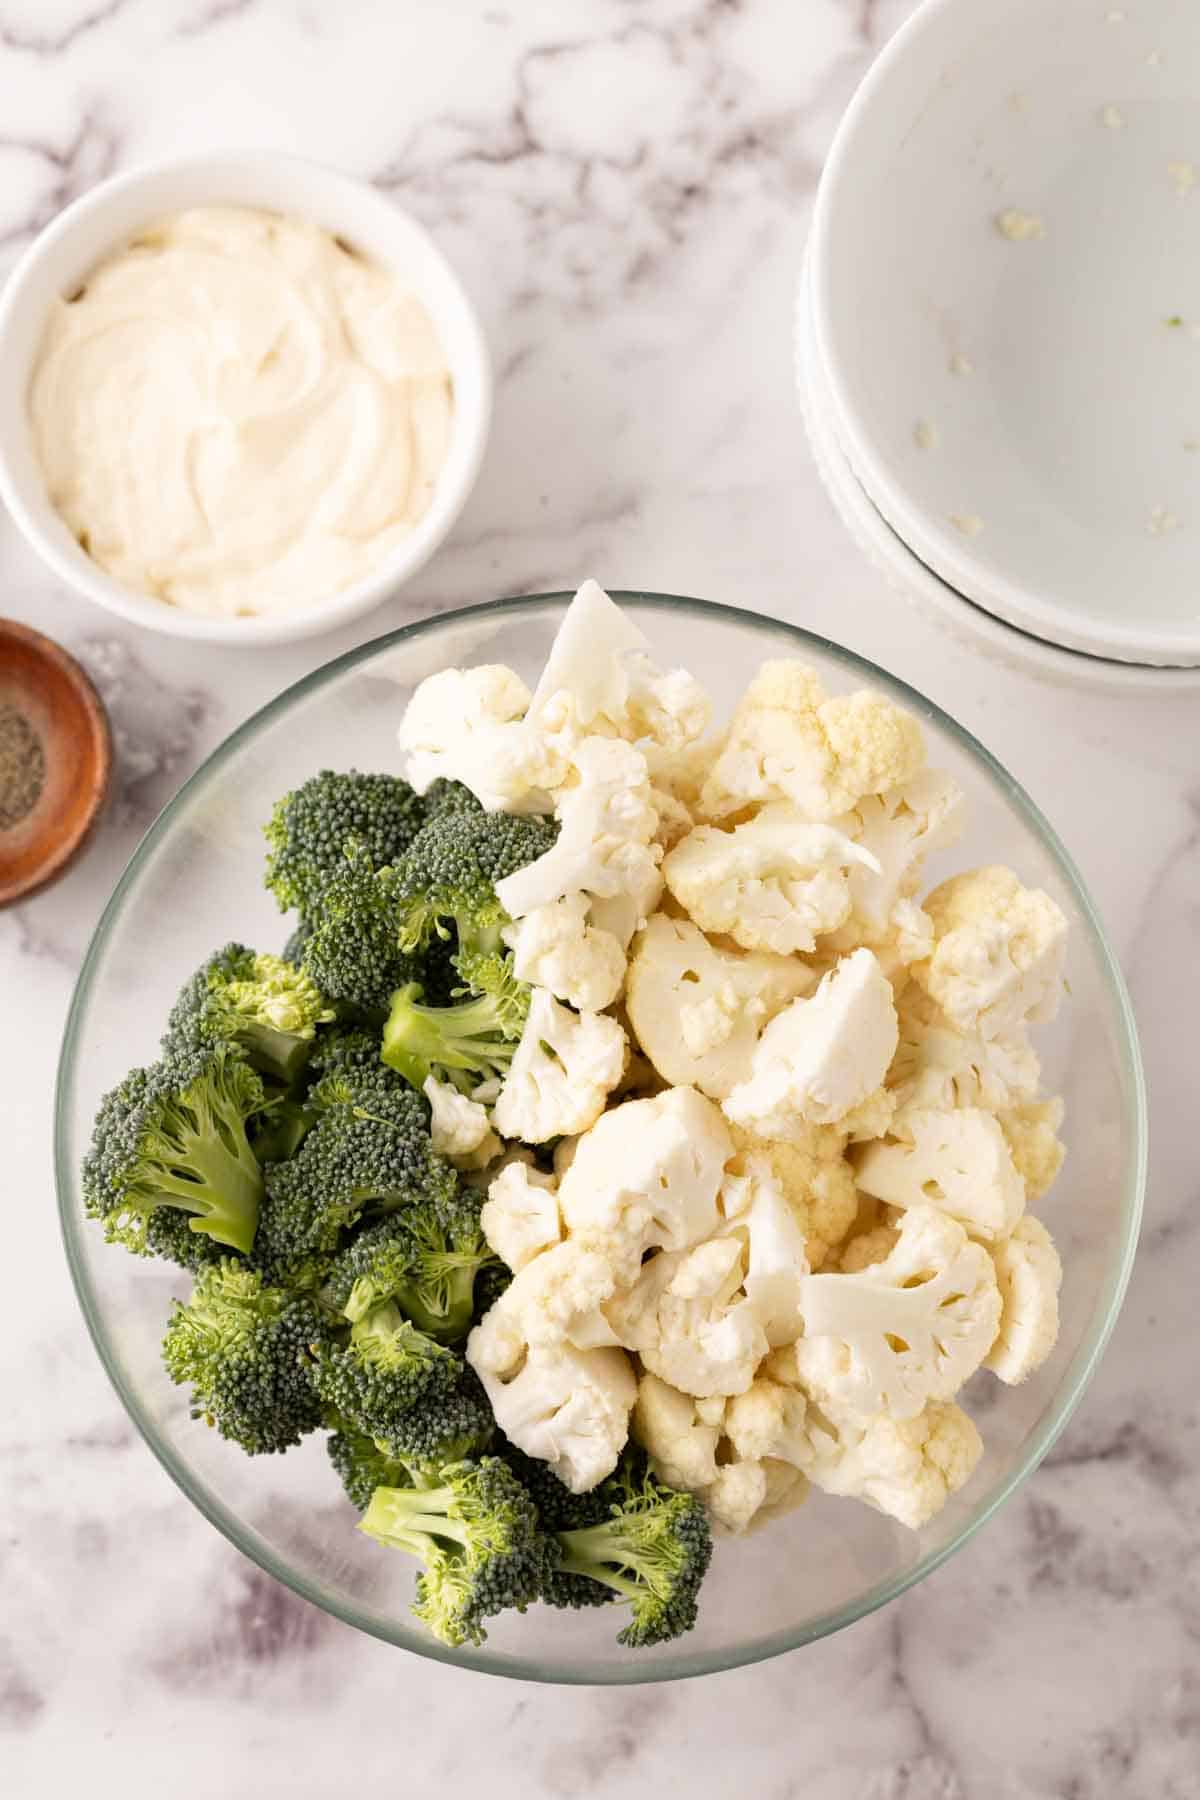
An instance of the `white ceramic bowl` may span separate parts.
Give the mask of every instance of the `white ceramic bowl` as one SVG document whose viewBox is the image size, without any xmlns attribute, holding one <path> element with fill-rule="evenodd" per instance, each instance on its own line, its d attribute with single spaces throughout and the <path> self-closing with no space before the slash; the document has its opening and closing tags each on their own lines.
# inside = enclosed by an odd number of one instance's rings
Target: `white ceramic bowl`
<svg viewBox="0 0 1200 1800">
<path fill-rule="evenodd" d="M 1096 656 L 1154 665 L 1200 665 L 1200 98 L 1200 7 L 1173 0 L 1054 0 L 928 0 L 880 56 L 849 108 L 825 169 L 810 244 L 814 332 L 838 435 L 865 493 L 923 564 L 979 606 L 1037 637 Z"/>
<path fill-rule="evenodd" d="M 815 342 L 807 271 L 801 278 L 796 321 L 796 377 L 810 449 L 828 495 L 860 550 L 891 588 L 925 618 L 943 627 L 964 646 L 1053 685 L 1130 694 L 1200 694 L 1200 668 L 1154 667 L 1087 655 L 1046 642 L 998 618 L 972 602 L 923 563 L 890 526 L 861 484 L 838 437 L 827 382 Z"/>
<path fill-rule="evenodd" d="M 474 309 L 454 271 L 425 229 L 367 182 L 291 155 L 251 151 L 218 153 L 158 164 L 107 180 L 65 210 L 41 233 L 13 273 L 0 305 L 0 493 L 24 535 L 59 577 L 84 596 L 127 620 L 173 636 L 238 645 L 265 645 L 302 638 L 342 625 L 374 608 L 424 565 L 448 533 L 465 503 L 479 469 L 490 423 L 492 381 L 486 344 Z M 365 578 L 324 601 L 280 617 L 224 619 L 186 613 L 118 583 L 84 553 L 51 504 L 34 455 L 26 407 L 29 382 L 52 296 L 70 293 L 102 258 L 150 220 L 184 208 L 213 203 L 257 207 L 312 220 L 398 272 L 420 297 L 437 327 L 454 385 L 455 415 L 450 447 L 429 509 L 401 545 Z"/>
</svg>

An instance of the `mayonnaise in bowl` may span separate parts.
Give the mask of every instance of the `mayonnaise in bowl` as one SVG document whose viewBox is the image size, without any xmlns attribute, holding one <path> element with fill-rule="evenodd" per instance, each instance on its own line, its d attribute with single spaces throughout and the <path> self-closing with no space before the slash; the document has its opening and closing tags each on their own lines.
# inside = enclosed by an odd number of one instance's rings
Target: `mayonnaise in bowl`
<svg viewBox="0 0 1200 1800">
<path fill-rule="evenodd" d="M 189 613 L 217 618 L 276 617 L 309 608 L 363 579 L 388 558 L 427 513 L 454 427 L 454 397 L 447 357 L 429 313 L 401 276 L 307 220 L 251 208 L 206 205 L 173 213 L 146 227 L 96 267 L 76 294 L 52 304 L 30 383 L 28 404 L 33 447 L 52 503 L 87 555 L 124 586 Z"/>
</svg>

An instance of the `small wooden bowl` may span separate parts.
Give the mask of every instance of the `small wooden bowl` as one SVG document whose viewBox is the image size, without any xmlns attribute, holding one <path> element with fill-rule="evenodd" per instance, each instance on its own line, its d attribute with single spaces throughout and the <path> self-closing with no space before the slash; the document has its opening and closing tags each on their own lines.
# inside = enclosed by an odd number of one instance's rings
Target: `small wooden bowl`
<svg viewBox="0 0 1200 1800">
<path fill-rule="evenodd" d="M 78 663 L 49 638 L 15 621 L 0 619 L 0 706 L 11 705 L 24 716 L 40 740 L 44 759 L 44 781 L 35 803 L 24 817 L 0 832 L 0 907 L 25 898 L 60 878 L 83 849 L 102 812 L 109 793 L 113 760 L 111 735 L 105 710 L 93 685 Z"/>
</svg>

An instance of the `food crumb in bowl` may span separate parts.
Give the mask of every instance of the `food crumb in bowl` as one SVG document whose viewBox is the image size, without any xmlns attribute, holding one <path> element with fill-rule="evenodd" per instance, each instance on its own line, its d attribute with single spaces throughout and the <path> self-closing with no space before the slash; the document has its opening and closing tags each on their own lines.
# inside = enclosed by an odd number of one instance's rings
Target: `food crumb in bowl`
<svg viewBox="0 0 1200 1800">
<path fill-rule="evenodd" d="M 953 513 L 948 515 L 949 521 L 959 532 L 968 537 L 973 537 L 982 531 L 985 523 L 982 517 L 973 513 Z"/>
<path fill-rule="evenodd" d="M 939 441 L 939 436 L 936 426 L 928 420 L 922 419 L 915 422 L 913 430 L 913 439 L 917 447 L 924 450 L 936 448 Z"/>
<path fill-rule="evenodd" d="M 1167 166 L 1167 172 L 1179 197 L 1184 199 L 1197 184 L 1197 173 L 1194 165 L 1187 161 L 1172 161 Z"/>
<path fill-rule="evenodd" d="M 1176 515 L 1165 506 L 1157 505 L 1151 509 L 1146 528 L 1150 535 L 1158 536 L 1167 534 L 1179 528 L 1180 521 Z"/>
<path fill-rule="evenodd" d="M 1125 124 L 1125 118 L 1120 108 L 1114 104 L 1109 104 L 1101 108 L 1098 116 L 1100 123 L 1110 130 L 1120 130 Z"/>
<path fill-rule="evenodd" d="M 1124 22 L 1126 15 L 1123 9 L 1113 8 L 1106 13 L 1106 23 L 1112 24 L 1116 24 Z"/>
<path fill-rule="evenodd" d="M 997 231 L 1008 240 L 1017 242 L 1041 239 L 1046 236 L 1045 224 L 1040 215 L 1017 208 L 1007 208 L 996 215 L 994 221 Z"/>
<path fill-rule="evenodd" d="M 950 374 L 957 376 L 966 376 L 974 373 L 974 365 L 970 357 L 964 353 L 957 351 L 950 356 L 948 366 Z"/>
</svg>

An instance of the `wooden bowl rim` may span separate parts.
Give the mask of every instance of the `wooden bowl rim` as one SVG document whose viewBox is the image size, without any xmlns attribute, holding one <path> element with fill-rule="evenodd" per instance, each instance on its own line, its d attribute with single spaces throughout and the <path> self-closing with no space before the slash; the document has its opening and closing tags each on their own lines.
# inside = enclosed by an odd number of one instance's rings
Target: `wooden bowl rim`
<svg viewBox="0 0 1200 1800">
<path fill-rule="evenodd" d="M 46 840 L 46 855 L 22 877 L 8 882 L 0 880 L 0 909 L 38 893 L 65 874 L 87 846 L 109 797 L 113 770 L 113 744 L 108 714 L 92 680 L 75 658 L 56 642 L 23 622 L 0 617 L 0 645 L 15 643 L 56 670 L 65 681 L 79 707 L 90 736 L 88 760 L 92 788 L 88 804 L 73 828 Z"/>
</svg>

